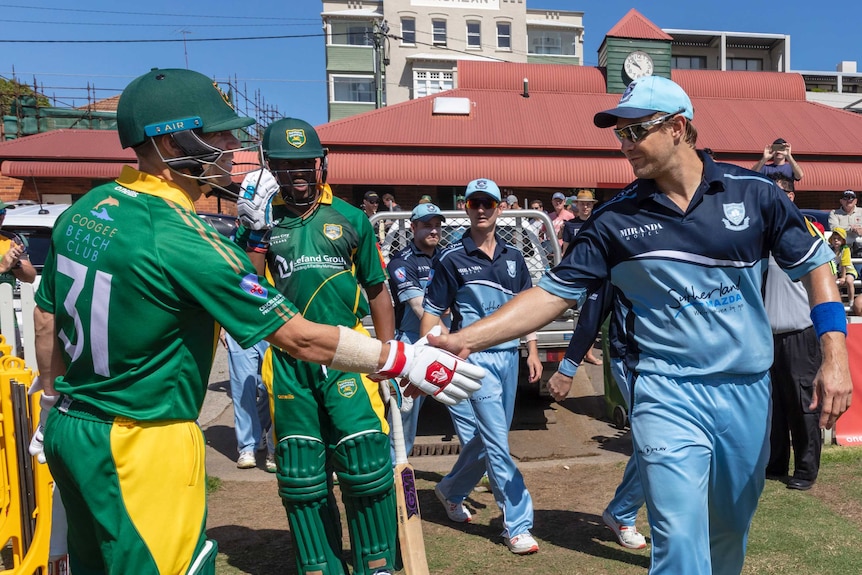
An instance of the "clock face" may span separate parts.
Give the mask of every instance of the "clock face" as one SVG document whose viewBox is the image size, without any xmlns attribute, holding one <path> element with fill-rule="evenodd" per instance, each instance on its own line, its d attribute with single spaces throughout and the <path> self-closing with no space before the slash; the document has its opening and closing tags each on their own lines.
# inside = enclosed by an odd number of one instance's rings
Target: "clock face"
<svg viewBox="0 0 862 575">
<path fill-rule="evenodd" d="M 624 70 L 627 76 L 632 79 L 636 79 L 642 77 L 652 75 L 654 70 L 652 58 L 646 52 L 640 51 L 634 51 L 627 55 L 624 62 Z"/>
</svg>

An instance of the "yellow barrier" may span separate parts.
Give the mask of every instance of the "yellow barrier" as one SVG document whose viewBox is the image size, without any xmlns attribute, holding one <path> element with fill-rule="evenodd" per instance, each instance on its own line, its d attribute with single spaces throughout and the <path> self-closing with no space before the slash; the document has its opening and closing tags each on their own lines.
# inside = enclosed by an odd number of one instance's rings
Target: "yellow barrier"
<svg viewBox="0 0 862 575">
<path fill-rule="evenodd" d="M 25 367 L 24 360 L 10 355 L 0 356 L 0 545 L 11 545 L 14 567 L 6 572 L 23 575 L 31 575 L 38 572 L 48 573 L 53 481 L 47 466 L 39 463 L 26 450 L 39 417 L 41 392 L 28 396 L 27 391 L 33 379 L 33 372 Z M 0 344 L 5 345 L 5 339 Z"/>
<path fill-rule="evenodd" d="M 5 336 L 0 333 L 0 355 L 5 356 L 12 356 L 12 350 L 11 345 L 7 344 Z"/>
</svg>

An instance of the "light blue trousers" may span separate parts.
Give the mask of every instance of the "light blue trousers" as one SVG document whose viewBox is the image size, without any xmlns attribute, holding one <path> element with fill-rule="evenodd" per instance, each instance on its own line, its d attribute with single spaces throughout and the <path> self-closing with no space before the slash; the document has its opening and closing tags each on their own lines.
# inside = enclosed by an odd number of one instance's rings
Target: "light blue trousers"
<svg viewBox="0 0 862 575">
<path fill-rule="evenodd" d="M 243 350 L 229 334 L 227 336 L 230 383 L 234 412 L 235 433 L 239 452 L 254 451 L 261 441 L 262 435 L 271 425 L 268 395 L 261 378 L 261 367 L 264 354 L 269 345 L 267 341 L 262 341 L 247 349 Z M 269 454 L 274 452 L 274 443 L 271 441 L 267 442 Z"/>
<path fill-rule="evenodd" d="M 627 462 L 621 482 L 607 508 L 614 519 L 622 525 L 631 526 L 635 525 L 638 510 L 644 505 L 645 500 L 643 488 L 637 470 L 636 462 L 633 454 Z M 619 359 L 610 359 L 610 370 L 619 388 L 630 413 L 630 388 L 625 371 L 624 363 Z"/>
<path fill-rule="evenodd" d="M 652 541 L 651 575 L 738 575 L 742 570 L 749 529 L 765 480 L 765 468 L 769 452 L 770 382 L 768 373 L 753 375 L 724 374 L 720 376 L 676 379 L 654 374 L 640 374 L 634 385 L 634 402 L 631 418 L 638 472 L 644 487 Z"/>
<path fill-rule="evenodd" d="M 451 471 L 439 482 L 439 488 L 446 498 L 454 502 L 463 501 L 486 473 L 496 502 L 504 514 L 503 523 L 508 537 L 513 537 L 530 530 L 533 525 L 533 505 L 522 476 L 510 454 L 508 439 L 509 429 L 512 421 L 517 385 L 519 355 L 517 349 L 471 353 L 470 361 L 486 369 L 487 375 L 482 381 L 482 387 L 469 399 L 449 408 L 453 423 L 462 445 L 459 457 Z"/>
</svg>

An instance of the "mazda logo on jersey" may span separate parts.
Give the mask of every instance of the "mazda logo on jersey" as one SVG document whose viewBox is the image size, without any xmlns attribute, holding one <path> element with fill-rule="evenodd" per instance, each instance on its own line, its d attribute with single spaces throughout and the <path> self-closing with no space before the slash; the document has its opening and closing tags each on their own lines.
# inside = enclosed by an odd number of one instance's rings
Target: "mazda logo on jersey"
<svg viewBox="0 0 862 575">
<path fill-rule="evenodd" d="M 240 286 L 243 291 L 257 297 L 266 298 L 268 293 L 267 289 L 260 284 L 256 275 L 252 274 L 247 274 L 241 281 Z"/>
<path fill-rule="evenodd" d="M 425 380 L 442 389 L 451 382 L 454 374 L 454 370 L 447 367 L 437 361 L 435 361 L 428 365 L 426 369 Z"/>
</svg>

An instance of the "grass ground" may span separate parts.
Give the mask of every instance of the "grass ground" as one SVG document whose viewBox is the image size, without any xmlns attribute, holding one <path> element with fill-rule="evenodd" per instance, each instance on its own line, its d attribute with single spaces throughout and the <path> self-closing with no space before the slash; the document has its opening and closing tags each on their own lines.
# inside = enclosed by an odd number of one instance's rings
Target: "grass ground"
<svg viewBox="0 0 862 575">
<path fill-rule="evenodd" d="M 450 523 L 433 495 L 433 488 L 440 474 L 418 471 L 417 475 L 428 563 L 433 575 L 495 574 L 544 575 L 615 575 L 644 574 L 649 566 L 649 549 L 631 552 L 617 545 L 601 520 L 601 513 L 622 475 L 623 464 L 584 462 L 568 466 L 529 467 L 523 470 L 536 507 L 534 532 L 542 548 L 537 555 L 515 557 L 500 543 L 501 518 L 490 494 L 475 492 L 467 502 L 474 513 L 474 522 L 464 526 Z M 861 572 L 862 550 L 857 542 L 862 536 L 862 448 L 825 448 L 819 480 L 810 492 L 789 491 L 780 481 L 768 481 L 752 526 L 744 575 L 835 575 Z M 273 483 L 224 483 L 211 496 L 209 534 L 220 542 L 219 575 L 249 574 L 297 573 L 286 520 Z M 637 525 L 648 537 L 649 529 L 643 511 Z"/>
</svg>

